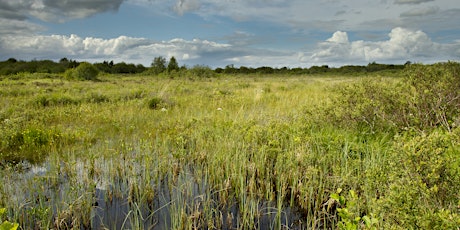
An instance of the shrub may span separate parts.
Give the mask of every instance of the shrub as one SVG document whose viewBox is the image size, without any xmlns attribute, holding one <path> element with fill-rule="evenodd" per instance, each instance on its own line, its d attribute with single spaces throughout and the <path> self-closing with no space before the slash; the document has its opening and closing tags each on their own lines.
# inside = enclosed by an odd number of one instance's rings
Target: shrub
<svg viewBox="0 0 460 230">
<path fill-rule="evenodd" d="M 216 77 L 217 75 L 211 68 L 206 66 L 197 65 L 195 66 L 189 70 L 190 75 L 193 77 L 205 78 L 209 78 Z"/>
<path fill-rule="evenodd" d="M 440 63 L 428 66 L 422 65 L 409 65 L 405 74 L 405 84 L 407 92 L 409 92 L 408 98 L 408 112 L 412 115 L 409 125 L 415 126 L 422 130 L 428 127 L 435 127 L 442 126 L 449 130 L 458 123 L 458 117 L 460 110 L 460 63 L 449 62 L 447 63 Z"/>
<path fill-rule="evenodd" d="M 392 154 L 394 161 L 389 162 L 390 171 L 386 172 L 388 180 L 386 187 L 380 188 L 384 195 L 376 201 L 376 206 L 384 220 L 386 228 L 397 225 L 402 229 L 406 229 L 416 227 L 422 229 L 433 229 L 438 226 L 442 229 L 456 229 L 460 223 L 460 216 L 457 212 L 458 198 L 458 192 L 460 188 L 460 164 L 455 160 L 459 158 L 459 129 L 449 133 L 441 129 L 435 129 L 429 134 L 415 136 L 408 134 L 396 138 L 395 144 Z"/>
<path fill-rule="evenodd" d="M 403 80 L 399 83 L 381 79 L 366 79 L 350 85 L 340 86 L 337 90 L 339 96 L 335 99 L 328 110 L 327 115 L 340 125 L 351 125 L 371 131 L 380 130 L 397 129 L 401 130 L 408 129 L 425 130 L 443 127 L 449 130 L 456 126 L 460 125 L 459 115 L 460 111 L 460 63 L 449 62 L 430 65 L 409 65 L 405 70 Z"/>
<path fill-rule="evenodd" d="M 65 73 L 65 77 L 68 79 L 83 80 L 97 80 L 97 77 L 99 73 L 99 71 L 96 67 L 89 63 L 86 62 L 82 62 L 78 67 L 72 69 L 68 69 Z"/>
<path fill-rule="evenodd" d="M 329 117 L 333 119 L 337 123 L 341 125 L 352 125 L 361 130 L 363 129 L 372 133 L 378 130 L 387 130 L 396 128 L 402 126 L 401 113 L 405 113 L 402 109 L 405 102 L 400 99 L 404 97 L 398 89 L 400 87 L 392 81 L 381 79 L 365 79 L 353 84 L 342 86 L 336 89 L 339 95 L 334 99 L 332 104 L 326 111 Z"/>
</svg>

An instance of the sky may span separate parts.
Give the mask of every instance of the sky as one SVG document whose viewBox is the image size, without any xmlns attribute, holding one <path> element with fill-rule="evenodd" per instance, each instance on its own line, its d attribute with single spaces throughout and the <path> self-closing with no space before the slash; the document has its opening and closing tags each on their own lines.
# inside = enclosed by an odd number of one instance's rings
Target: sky
<svg viewBox="0 0 460 230">
<path fill-rule="evenodd" d="M 0 0 L 0 60 L 15 58 L 19 60 L 59 60 L 64 57 L 72 60 L 94 62 L 111 61 L 150 65 L 155 57 L 175 57 L 179 64 L 188 66 L 203 65 L 214 67 L 224 67 L 228 65 L 252 67 L 268 66 L 275 67 L 309 67 L 315 65 L 341 66 L 346 65 L 366 65 L 372 62 L 391 64 L 403 64 L 408 61 L 420 63 L 429 63 L 460 60 L 460 2 L 456 0 Z"/>
</svg>

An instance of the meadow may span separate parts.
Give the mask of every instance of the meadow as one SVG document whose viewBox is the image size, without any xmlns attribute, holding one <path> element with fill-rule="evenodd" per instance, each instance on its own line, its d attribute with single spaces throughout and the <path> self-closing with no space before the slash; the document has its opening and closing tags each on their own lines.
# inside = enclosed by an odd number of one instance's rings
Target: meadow
<svg viewBox="0 0 460 230">
<path fill-rule="evenodd" d="M 401 73 L 343 76 L 273 75 L 249 74 L 202 77 L 173 73 L 161 76 L 141 75 L 99 75 L 95 81 L 69 80 L 58 74 L 19 74 L 0 77 L 0 176 L 0 208 L 4 208 L 0 222 L 17 223 L 20 229 L 420 229 L 460 229 L 460 166 L 459 73 L 458 63 L 415 65 Z"/>
</svg>

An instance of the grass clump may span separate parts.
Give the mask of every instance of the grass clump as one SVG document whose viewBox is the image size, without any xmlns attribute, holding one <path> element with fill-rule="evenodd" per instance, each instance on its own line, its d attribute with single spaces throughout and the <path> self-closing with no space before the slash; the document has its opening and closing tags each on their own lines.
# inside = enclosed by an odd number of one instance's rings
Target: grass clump
<svg viewBox="0 0 460 230">
<path fill-rule="evenodd" d="M 166 109 L 171 107 L 172 106 L 172 102 L 169 100 L 162 97 L 156 96 L 155 96 L 148 99 L 147 104 L 148 108 L 151 109 L 155 110 L 160 109 Z"/>
<path fill-rule="evenodd" d="M 34 104 L 40 107 L 61 106 L 72 105 L 76 105 L 80 103 L 80 101 L 79 100 L 63 94 L 53 94 L 49 95 L 42 95 L 38 96 L 33 100 L 33 104 Z"/>
<path fill-rule="evenodd" d="M 57 130 L 31 126 L 26 128 L 18 130 L 4 129 L 1 136 L 2 138 L 0 149 L 0 163 L 18 163 L 24 161 L 34 164 L 35 163 L 43 162 L 51 150 L 59 147 L 60 143 L 63 139 L 63 135 Z"/>
</svg>

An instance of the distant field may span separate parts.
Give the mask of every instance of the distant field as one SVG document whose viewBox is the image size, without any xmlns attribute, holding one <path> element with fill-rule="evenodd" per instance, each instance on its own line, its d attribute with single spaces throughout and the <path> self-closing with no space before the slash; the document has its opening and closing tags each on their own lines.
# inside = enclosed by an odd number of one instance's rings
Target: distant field
<svg viewBox="0 0 460 230">
<path fill-rule="evenodd" d="M 209 78 L 144 76 L 140 75 L 99 75 L 97 81 L 66 80 L 58 75 L 35 75 L 3 78 L 0 82 L 0 174 L 3 179 L 0 185 L 0 207 L 6 208 L 6 214 L 0 219 L 18 223 L 21 229 L 89 229 L 152 229 L 337 229 L 389 229 L 428 228 L 457 229 L 460 225 L 460 194 L 459 147 L 460 133 L 454 119 L 429 126 L 402 108 L 419 105 L 392 96 L 404 82 L 402 76 L 366 76 L 220 75 Z"/>
</svg>

